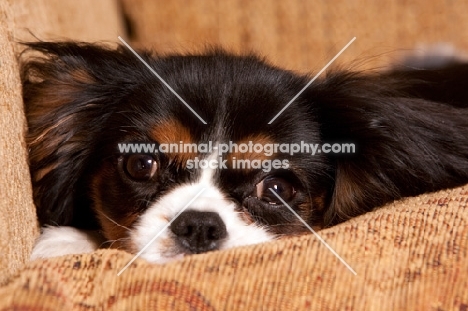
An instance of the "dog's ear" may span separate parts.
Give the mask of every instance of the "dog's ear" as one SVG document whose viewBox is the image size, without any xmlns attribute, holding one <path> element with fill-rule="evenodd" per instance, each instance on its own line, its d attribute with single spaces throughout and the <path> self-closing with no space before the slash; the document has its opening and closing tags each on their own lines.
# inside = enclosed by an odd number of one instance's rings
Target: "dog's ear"
<svg viewBox="0 0 468 311">
<path fill-rule="evenodd" d="M 468 147 L 460 142 L 465 142 L 468 136 L 467 109 L 462 110 L 442 102 L 433 102 L 417 96 L 409 91 L 426 84 L 421 78 L 412 80 L 398 75 L 388 74 L 362 75 L 358 73 L 335 72 L 311 88 L 307 93 L 311 115 L 321 123 L 321 135 L 322 143 L 352 143 L 355 147 L 355 154 L 328 154 L 335 180 L 329 199 L 330 204 L 325 213 L 325 225 L 332 225 L 364 213 L 395 199 L 463 184 L 468 178 L 466 163 L 468 156 Z"/>
<path fill-rule="evenodd" d="M 389 178 L 379 172 L 380 161 L 392 161 L 392 157 L 387 150 L 391 148 L 390 143 L 393 139 L 389 133 L 385 133 L 385 128 L 389 132 L 389 124 L 383 124 L 382 114 L 386 112 L 380 110 L 377 102 L 373 103 L 378 95 L 370 86 L 368 81 L 363 77 L 347 72 L 330 73 L 327 78 L 315 85 L 308 93 L 312 111 L 314 117 L 318 118 L 320 126 L 322 145 L 326 143 L 335 144 L 349 144 L 353 146 L 349 153 L 327 155 L 331 165 L 334 182 L 328 198 L 329 206 L 324 213 L 324 226 L 333 225 L 361 214 L 380 204 L 384 200 L 398 195 L 398 191 Z"/>
<path fill-rule="evenodd" d="M 84 191 L 86 182 L 82 180 L 82 175 L 89 163 L 89 158 L 96 146 L 96 136 L 103 130 L 102 126 L 112 112 L 116 103 L 127 94 L 131 87 L 128 72 L 124 72 L 119 63 L 133 62 L 133 59 L 121 51 L 117 51 L 94 45 L 69 42 L 56 43 L 39 42 L 26 44 L 28 48 L 22 55 L 22 71 L 23 95 L 28 125 L 27 142 L 29 150 L 30 169 L 34 190 L 34 199 L 38 209 L 38 216 L 41 224 L 64 225 L 75 224 L 74 214 L 86 215 L 85 211 L 76 214 L 75 209 L 88 209 Z"/>
</svg>

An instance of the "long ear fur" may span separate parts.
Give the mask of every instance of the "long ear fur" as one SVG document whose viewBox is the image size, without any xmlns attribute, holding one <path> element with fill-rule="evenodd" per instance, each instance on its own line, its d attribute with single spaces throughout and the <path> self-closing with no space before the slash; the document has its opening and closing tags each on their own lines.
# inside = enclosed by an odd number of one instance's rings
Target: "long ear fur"
<svg viewBox="0 0 468 311">
<path fill-rule="evenodd" d="M 37 206 L 38 217 L 41 224 L 64 225 L 73 225 L 80 226 L 81 222 L 77 215 L 89 221 L 88 203 L 84 194 L 87 182 L 81 177 L 89 164 L 90 158 L 96 147 L 96 136 L 103 128 L 103 124 L 112 113 L 117 102 L 128 94 L 132 84 L 130 72 L 124 72 L 119 64 L 126 62 L 131 63 L 135 60 L 123 51 L 116 51 L 92 45 L 69 42 L 57 43 L 39 42 L 26 44 L 29 48 L 23 55 L 22 71 L 23 93 L 28 124 L 27 142 L 30 154 L 30 169 L 34 190 L 34 199 Z M 76 213 L 77 208 L 80 212 Z"/>
<path fill-rule="evenodd" d="M 397 72 L 367 76 L 354 73 L 334 73 L 309 91 L 312 113 L 317 114 L 322 125 L 321 135 L 324 142 L 346 142 L 355 143 L 357 154 L 330 156 L 334 167 L 335 181 L 330 200 L 330 206 L 325 215 L 325 224 L 332 225 L 368 211 L 390 201 L 403 197 L 460 185 L 468 182 L 468 91 L 468 69 L 459 74 L 458 83 L 465 83 L 462 88 L 459 84 L 457 90 L 465 88 L 463 99 L 459 92 L 452 99 L 446 89 L 440 89 L 440 94 L 435 94 L 431 83 L 436 84 L 440 83 L 448 76 L 442 68 L 438 75 L 431 74 L 432 81 L 424 81 L 425 73 L 412 74 Z"/>
</svg>

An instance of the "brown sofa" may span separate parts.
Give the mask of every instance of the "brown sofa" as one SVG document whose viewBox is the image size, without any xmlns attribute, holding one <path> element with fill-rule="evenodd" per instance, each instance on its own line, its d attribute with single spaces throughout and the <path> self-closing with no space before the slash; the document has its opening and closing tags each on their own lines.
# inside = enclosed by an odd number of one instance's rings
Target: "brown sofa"
<svg viewBox="0 0 468 311">
<path fill-rule="evenodd" d="M 0 158 L 4 161 L 0 173 L 0 285 L 0 310 L 468 310 L 468 186 L 402 200 L 332 228 L 321 231 L 321 235 L 358 274 L 352 274 L 312 235 L 281 240 L 270 243 L 193 256 L 167 265 L 152 265 L 137 259 L 121 276 L 116 274 L 133 256 L 117 250 L 99 250 L 94 253 L 27 262 L 33 243 L 39 232 L 32 201 L 24 139 L 25 123 L 22 106 L 17 55 L 21 50 L 18 41 L 34 40 L 32 34 L 41 39 L 71 39 L 89 41 L 116 41 L 118 35 L 127 36 L 136 45 L 148 44 L 161 51 L 201 49 L 202 43 L 221 44 L 235 50 L 258 50 L 279 65 L 302 71 L 318 69 L 354 35 L 358 38 L 341 60 L 348 61 L 399 49 L 414 47 L 416 42 L 429 43 L 448 41 L 468 51 L 468 40 L 460 35 L 468 32 L 467 4 L 458 1 L 446 7 L 435 1 L 347 2 L 283 1 L 159 1 L 127 0 L 119 1 L 0 0 Z M 361 64 L 363 68 L 385 64 L 394 54 L 386 53 Z"/>
</svg>

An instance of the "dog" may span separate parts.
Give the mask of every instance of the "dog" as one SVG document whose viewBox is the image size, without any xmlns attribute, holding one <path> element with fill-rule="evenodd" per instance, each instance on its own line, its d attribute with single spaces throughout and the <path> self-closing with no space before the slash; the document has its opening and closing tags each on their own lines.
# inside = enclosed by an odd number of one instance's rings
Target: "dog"
<svg viewBox="0 0 468 311">
<path fill-rule="evenodd" d="M 275 67 L 254 54 L 235 55 L 220 49 L 212 49 L 200 54 L 157 55 L 149 51 L 140 51 L 141 61 L 124 46 L 113 48 L 97 44 L 70 42 L 29 42 L 22 63 L 23 94 L 28 125 L 27 141 L 32 182 L 37 215 L 43 231 L 34 248 L 32 258 L 50 257 L 73 253 L 91 252 L 100 247 L 110 247 L 126 250 L 154 263 L 163 263 L 190 255 L 269 241 L 282 237 L 309 233 L 308 229 L 297 216 L 311 227 L 319 229 L 335 225 L 401 198 L 458 186 L 468 182 L 468 64 L 449 59 L 435 68 L 424 69 L 405 66 L 377 72 L 334 70 L 305 88 L 312 77 Z M 121 147 L 143 144 L 157 150 L 123 151 Z M 341 152 L 341 146 L 352 146 L 348 153 Z M 298 97 L 285 109 L 286 104 L 299 93 Z M 185 153 L 184 144 L 194 147 Z M 311 146 L 319 146 L 312 155 Z M 151 66 L 152 73 L 141 60 Z"/>
</svg>

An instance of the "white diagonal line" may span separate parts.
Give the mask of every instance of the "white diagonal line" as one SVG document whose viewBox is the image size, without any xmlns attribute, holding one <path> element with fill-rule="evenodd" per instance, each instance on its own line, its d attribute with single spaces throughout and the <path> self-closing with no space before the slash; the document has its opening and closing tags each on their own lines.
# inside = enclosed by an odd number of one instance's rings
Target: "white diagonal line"
<svg viewBox="0 0 468 311">
<path fill-rule="evenodd" d="M 172 218 L 170 222 L 154 237 L 131 259 L 118 273 L 117 276 L 119 276 L 137 259 L 154 241 L 171 225 L 174 220 L 178 218 L 183 211 L 190 206 L 190 204 L 207 188 L 203 188 L 198 192 L 182 209 L 174 218 Z"/>
<path fill-rule="evenodd" d="M 304 225 L 305 226 L 318 238 L 320 242 L 332 252 L 354 275 L 357 275 L 357 273 L 334 251 L 320 236 L 291 208 L 272 188 L 269 188 L 270 191 L 296 216 Z"/>
<path fill-rule="evenodd" d="M 171 86 L 167 83 L 165 81 L 154 69 L 150 67 L 148 63 L 144 61 L 142 57 L 136 53 L 136 52 L 124 39 L 119 36 L 118 37 L 118 38 L 135 56 L 153 73 L 170 91 L 188 108 L 203 124 L 207 124 L 207 122 L 199 116 L 195 110 L 191 108 L 191 106 L 187 104 L 183 98 L 177 94 Z"/>
<path fill-rule="evenodd" d="M 348 44 L 339 51 L 325 66 L 316 74 L 300 92 L 285 105 L 280 112 L 269 121 L 268 124 L 272 124 L 273 121 L 278 117 L 296 100 L 316 79 L 317 78 L 341 55 L 353 42 L 356 38 L 357 37 L 353 37 L 348 43 Z"/>
</svg>

